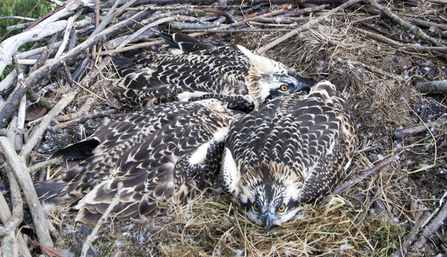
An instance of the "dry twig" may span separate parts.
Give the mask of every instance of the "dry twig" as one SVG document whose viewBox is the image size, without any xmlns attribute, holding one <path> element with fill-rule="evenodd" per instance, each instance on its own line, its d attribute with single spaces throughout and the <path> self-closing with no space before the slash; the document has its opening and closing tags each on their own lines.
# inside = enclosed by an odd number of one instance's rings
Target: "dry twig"
<svg viewBox="0 0 447 257">
<path fill-rule="evenodd" d="M 447 92 L 447 81 L 445 80 L 441 81 L 435 81 L 423 82 L 417 83 L 417 89 L 423 93 L 438 94 L 446 94 Z"/>
<path fill-rule="evenodd" d="M 47 246 L 54 246 L 51 238 L 49 232 L 50 227 L 53 227 L 47 221 L 41 205 L 34 188 L 33 183 L 28 170 L 22 157 L 17 155 L 10 142 L 6 137 L 0 137 L 0 145 L 4 154 L 14 173 L 22 189 L 27 203 L 30 207 L 30 211 L 33 219 L 35 230 L 41 244 Z"/>
</svg>

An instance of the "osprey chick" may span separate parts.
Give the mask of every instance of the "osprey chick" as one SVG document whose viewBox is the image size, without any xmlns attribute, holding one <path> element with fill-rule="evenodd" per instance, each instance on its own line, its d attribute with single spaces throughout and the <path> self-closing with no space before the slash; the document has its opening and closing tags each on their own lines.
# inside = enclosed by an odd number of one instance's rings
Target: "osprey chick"
<svg viewBox="0 0 447 257">
<path fill-rule="evenodd" d="M 276 97 L 286 93 L 308 90 L 312 83 L 310 79 L 293 76 L 288 68 L 283 64 L 262 56 L 254 54 L 243 46 L 206 43 L 201 43 L 194 38 L 184 34 L 177 33 L 172 36 L 161 34 L 171 45 L 180 48 L 175 51 L 164 53 L 149 51 L 138 54 L 131 59 L 118 56 L 114 56 L 114 62 L 123 78 L 116 86 L 118 93 L 128 100 L 130 106 L 146 106 L 150 104 L 177 100 L 184 101 L 209 97 L 225 98 L 229 96 L 234 97 L 240 101 L 245 101 L 244 105 L 253 105 L 257 107 L 267 99 Z"/>
<path fill-rule="evenodd" d="M 302 204 L 311 203 L 328 193 L 335 186 L 350 164 L 356 143 L 356 136 L 347 106 L 344 100 L 338 96 L 334 85 L 326 80 L 315 85 L 307 96 L 297 93 L 284 95 L 269 102 L 260 108 L 236 121 L 233 125 L 226 139 L 221 171 L 221 179 L 224 186 L 228 191 L 238 198 L 248 217 L 259 225 L 264 225 L 266 231 L 273 225 L 280 225 L 296 215 Z"/>
<path fill-rule="evenodd" d="M 221 102 L 214 99 L 192 102 L 175 102 L 158 105 L 136 113 L 121 115 L 110 123 L 100 128 L 91 136 L 85 140 L 65 148 L 55 154 L 71 158 L 87 158 L 63 174 L 61 178 L 47 181 L 35 182 L 36 192 L 47 202 L 59 204 L 67 203 L 72 204 L 79 210 L 76 220 L 86 223 L 95 223 L 107 209 L 117 192 L 119 182 L 123 182 L 118 205 L 113 209 L 111 217 L 135 218 L 161 213 L 157 206 L 160 201 L 168 200 L 175 204 L 184 202 L 198 191 L 212 186 L 218 171 L 223 149 L 223 142 L 234 119 L 241 115 L 237 112 L 226 109 Z"/>
</svg>

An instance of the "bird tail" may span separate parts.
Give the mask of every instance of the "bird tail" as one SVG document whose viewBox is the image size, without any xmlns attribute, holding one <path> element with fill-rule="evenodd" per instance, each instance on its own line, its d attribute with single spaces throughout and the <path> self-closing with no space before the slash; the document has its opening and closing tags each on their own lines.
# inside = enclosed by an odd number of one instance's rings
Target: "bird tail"
<svg viewBox="0 0 447 257">
<path fill-rule="evenodd" d="M 52 203 L 57 204 L 62 204 L 66 203 L 70 201 L 71 197 L 67 197 L 67 194 L 63 193 L 66 190 L 64 190 L 67 185 L 67 183 L 59 181 L 60 180 L 47 180 L 45 181 L 38 181 L 34 182 L 34 186 L 37 194 L 42 202 Z"/>
<path fill-rule="evenodd" d="M 134 66 L 135 66 L 134 62 L 129 58 L 118 55 L 115 55 L 112 57 L 114 65 L 118 73 L 123 77 L 132 72 L 135 70 Z"/>
</svg>

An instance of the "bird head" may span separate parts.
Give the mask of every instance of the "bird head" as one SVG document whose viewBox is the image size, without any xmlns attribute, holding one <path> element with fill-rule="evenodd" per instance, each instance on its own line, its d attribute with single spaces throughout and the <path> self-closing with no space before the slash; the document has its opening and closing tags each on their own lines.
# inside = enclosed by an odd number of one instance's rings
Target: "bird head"
<svg viewBox="0 0 447 257">
<path fill-rule="evenodd" d="M 266 100 L 278 97 L 286 93 L 291 93 L 304 90 L 309 91 L 312 85 L 311 80 L 298 76 L 296 77 L 289 74 L 290 70 L 283 64 L 262 56 L 253 53 L 249 50 L 242 46 L 237 46 L 249 59 L 253 66 L 248 70 L 247 85 L 249 93 L 255 100 L 256 107 L 258 106 Z"/>
<path fill-rule="evenodd" d="M 264 226 L 266 233 L 272 225 L 280 225 L 294 217 L 301 208 L 299 200 L 300 190 L 302 185 L 301 180 L 296 178 L 296 174 L 283 164 L 271 161 L 270 163 L 262 162 L 254 166 L 240 178 L 239 189 L 239 197 L 241 204 L 246 210 L 247 217 L 259 225 Z"/>
</svg>

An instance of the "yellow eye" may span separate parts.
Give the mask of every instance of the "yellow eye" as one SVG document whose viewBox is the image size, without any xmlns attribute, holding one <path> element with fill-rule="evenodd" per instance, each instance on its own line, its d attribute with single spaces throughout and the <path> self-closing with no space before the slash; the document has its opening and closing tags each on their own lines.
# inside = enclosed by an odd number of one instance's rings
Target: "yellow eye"
<svg viewBox="0 0 447 257">
<path fill-rule="evenodd" d="M 278 208 L 279 213 L 280 212 L 284 212 L 285 210 L 285 204 L 283 204 L 279 207 Z"/>
<path fill-rule="evenodd" d="M 253 204 L 253 208 L 255 211 L 259 211 L 260 209 L 258 204 L 256 203 Z"/>
<path fill-rule="evenodd" d="M 286 91 L 288 88 L 288 86 L 286 85 L 281 85 L 280 89 L 283 91 Z"/>
</svg>

